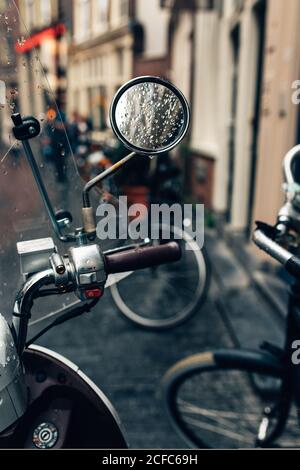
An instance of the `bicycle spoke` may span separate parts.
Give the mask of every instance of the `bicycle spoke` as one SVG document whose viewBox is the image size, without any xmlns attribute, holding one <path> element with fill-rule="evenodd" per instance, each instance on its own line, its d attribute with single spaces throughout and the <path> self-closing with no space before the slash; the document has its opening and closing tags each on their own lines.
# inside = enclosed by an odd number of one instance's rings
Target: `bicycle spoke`
<svg viewBox="0 0 300 470">
<path fill-rule="evenodd" d="M 232 439 L 232 440 L 245 443 L 245 442 L 249 445 L 254 445 L 254 441 L 252 436 L 250 434 L 248 435 L 243 434 L 243 435 L 240 434 L 236 432 L 233 432 L 227 429 L 222 428 L 220 429 L 216 426 L 209 424 L 205 422 L 197 421 L 199 420 L 188 419 L 187 422 L 192 425 L 198 428 L 200 428 L 213 433 L 218 434 L 223 437 L 226 437 Z"/>
<path fill-rule="evenodd" d="M 189 376 L 181 384 L 176 392 L 176 405 L 179 421 L 189 434 L 195 437 L 196 442 L 202 442 L 205 446 L 221 448 L 254 447 L 266 407 L 275 408 L 276 402 L 266 395 L 262 394 L 254 387 L 251 373 L 227 369 L 222 370 L 216 369 Z M 279 445 L 287 445 L 299 443 L 300 435 L 296 416 L 293 411 L 288 422 L 288 427 L 286 432 L 279 441 Z M 276 412 L 270 419 L 267 431 L 268 436 L 275 428 L 278 414 Z M 260 378 L 260 382 L 270 381 L 270 377 L 255 373 L 255 377 Z M 297 431 L 289 431 L 289 427 Z"/>
<path fill-rule="evenodd" d="M 191 404 L 180 401 L 179 405 L 180 409 L 186 412 L 186 413 L 190 413 L 202 415 L 208 417 L 220 418 L 233 419 L 238 419 L 236 420 L 245 419 L 251 420 L 257 422 L 257 414 L 253 413 L 246 413 L 227 411 L 209 409 L 201 408 Z"/>
</svg>

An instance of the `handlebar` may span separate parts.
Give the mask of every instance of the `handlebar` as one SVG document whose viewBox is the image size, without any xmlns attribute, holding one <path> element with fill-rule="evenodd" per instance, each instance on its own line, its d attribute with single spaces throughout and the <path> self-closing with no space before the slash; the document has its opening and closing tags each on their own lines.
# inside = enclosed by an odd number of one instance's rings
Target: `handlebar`
<svg viewBox="0 0 300 470">
<path fill-rule="evenodd" d="M 157 266 L 163 264 L 179 261 L 181 258 L 181 249 L 178 243 L 174 242 L 170 242 L 165 244 L 154 247 L 140 248 L 137 249 L 105 256 L 105 269 L 107 274 L 113 274 L 144 269 Z"/>
<path fill-rule="evenodd" d="M 257 224 L 257 228 L 254 233 L 253 238 L 254 243 L 261 249 L 284 266 L 287 271 L 294 277 L 300 277 L 300 259 L 278 244 L 274 239 L 276 232 L 276 228 L 275 228 L 263 223 L 259 222 Z"/>
<path fill-rule="evenodd" d="M 102 295 L 107 275 L 144 269 L 162 264 L 179 261 L 181 257 L 181 249 L 178 243 L 172 242 L 163 245 L 131 249 L 125 252 L 102 255 L 98 245 L 89 245 L 70 249 L 64 272 L 56 269 L 63 267 L 55 264 L 55 258 L 52 257 L 51 269 L 45 270 L 34 275 L 26 281 L 17 297 L 14 309 L 14 326 L 17 333 L 17 342 L 18 352 L 21 357 L 26 343 L 28 324 L 34 299 L 41 295 L 40 289 L 51 284 L 58 286 L 56 293 L 64 293 L 68 291 L 76 292 L 81 300 L 85 301 L 89 300 L 98 301 Z M 63 321 L 86 312 L 87 308 L 83 307 L 74 310 L 63 317 Z M 86 271 L 87 262 L 90 264 L 94 265 L 94 271 Z M 59 322 L 54 322 L 50 327 L 55 326 Z M 48 331 L 48 327 L 43 331 Z"/>
</svg>

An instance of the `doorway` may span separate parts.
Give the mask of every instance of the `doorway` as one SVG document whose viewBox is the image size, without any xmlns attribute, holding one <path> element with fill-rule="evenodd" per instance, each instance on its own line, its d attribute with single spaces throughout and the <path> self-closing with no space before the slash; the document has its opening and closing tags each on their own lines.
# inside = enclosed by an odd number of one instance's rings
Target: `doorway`
<svg viewBox="0 0 300 470">
<path fill-rule="evenodd" d="M 266 4 L 266 0 L 261 0 L 254 8 L 253 12 L 256 24 L 258 36 L 258 49 L 257 76 L 255 96 L 255 104 L 252 127 L 251 161 L 249 198 L 248 211 L 247 236 L 250 236 L 252 229 L 252 223 L 253 209 L 255 194 L 255 185 L 257 164 L 260 121 L 260 108 L 262 91 L 264 59 L 264 50 L 266 27 L 266 12 L 267 8 Z"/>
<path fill-rule="evenodd" d="M 229 159 L 228 176 L 229 174 L 227 192 L 227 210 L 226 219 L 229 224 L 231 218 L 233 197 L 234 177 L 235 156 L 236 148 L 236 123 L 238 96 L 239 59 L 240 53 L 240 26 L 238 23 L 231 33 L 232 62 L 231 95 L 230 123 L 229 130 Z"/>
</svg>

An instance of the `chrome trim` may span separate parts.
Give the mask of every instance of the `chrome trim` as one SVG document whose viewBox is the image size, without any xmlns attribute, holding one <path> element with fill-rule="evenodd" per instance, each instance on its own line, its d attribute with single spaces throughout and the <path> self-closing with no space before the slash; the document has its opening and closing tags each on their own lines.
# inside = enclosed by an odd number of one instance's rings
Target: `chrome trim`
<svg viewBox="0 0 300 470">
<path fill-rule="evenodd" d="M 254 243 L 273 258 L 284 265 L 294 256 L 290 252 L 285 249 L 265 235 L 261 230 L 257 230 L 254 232 L 253 239 Z"/>
</svg>

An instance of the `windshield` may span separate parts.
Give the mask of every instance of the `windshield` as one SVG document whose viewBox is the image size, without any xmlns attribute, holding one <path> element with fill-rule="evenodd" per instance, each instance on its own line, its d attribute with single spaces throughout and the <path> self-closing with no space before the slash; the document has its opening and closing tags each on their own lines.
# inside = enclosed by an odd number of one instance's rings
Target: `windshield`
<svg viewBox="0 0 300 470">
<path fill-rule="evenodd" d="M 66 91 L 66 65 L 60 59 L 60 51 L 66 46 L 65 42 L 66 28 L 64 24 L 58 24 L 38 32 L 29 32 L 23 20 L 22 13 L 18 9 L 15 1 L 0 1 L 0 186 L 1 190 L 0 201 L 1 226 L 0 237 L 0 310 L 7 318 L 11 315 L 15 294 L 20 283 L 20 263 L 16 247 L 16 242 L 48 237 L 52 237 L 62 255 L 67 251 L 68 245 L 62 246 L 54 234 L 20 143 L 13 137 L 11 115 L 18 112 L 23 116 L 31 115 L 39 120 L 42 130 L 39 137 L 31 140 L 31 145 L 47 190 L 55 211 L 70 211 L 73 217 L 72 230 L 82 225 L 81 216 L 81 203 L 82 183 L 72 151 L 72 121 L 67 118 Z M 39 302 L 40 309 L 35 315 L 43 316 L 53 310 L 57 310 L 61 305 L 67 306 L 77 299 L 72 295 Z"/>
</svg>

